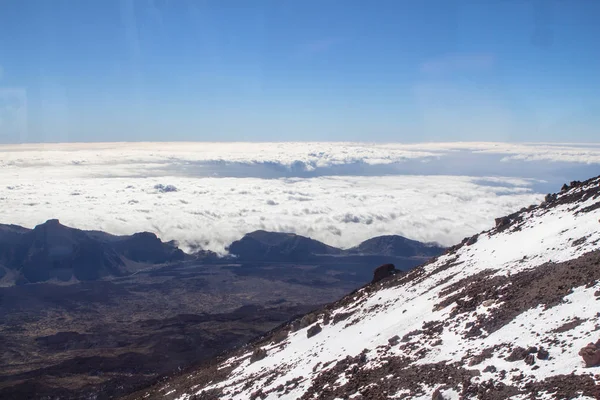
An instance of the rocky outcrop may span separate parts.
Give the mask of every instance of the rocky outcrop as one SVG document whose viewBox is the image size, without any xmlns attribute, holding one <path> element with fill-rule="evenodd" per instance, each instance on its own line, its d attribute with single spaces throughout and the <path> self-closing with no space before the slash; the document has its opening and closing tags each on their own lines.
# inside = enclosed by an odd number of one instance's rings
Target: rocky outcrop
<svg viewBox="0 0 600 400">
<path fill-rule="evenodd" d="M 579 351 L 579 355 L 581 356 L 585 363 L 587 367 L 592 367 L 600 365 L 600 339 L 595 343 L 590 343 L 584 347 Z"/>
<path fill-rule="evenodd" d="M 307 332 L 307 338 L 310 338 L 316 335 L 322 331 L 322 328 L 320 324 L 316 324 L 308 329 Z"/>
<path fill-rule="evenodd" d="M 375 283 L 394 275 L 398 273 L 399 271 L 395 268 L 394 264 L 384 264 L 375 269 L 373 278 L 372 283 Z"/>
</svg>

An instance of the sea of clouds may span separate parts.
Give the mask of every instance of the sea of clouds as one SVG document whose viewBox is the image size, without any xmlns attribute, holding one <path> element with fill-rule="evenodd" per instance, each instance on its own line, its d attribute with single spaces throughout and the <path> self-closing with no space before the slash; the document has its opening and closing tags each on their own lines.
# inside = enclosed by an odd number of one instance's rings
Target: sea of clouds
<svg viewBox="0 0 600 400">
<path fill-rule="evenodd" d="M 59 218 L 63 224 L 83 229 L 103 230 L 115 234 L 129 234 L 140 231 L 153 231 L 164 240 L 177 240 L 186 251 L 201 248 L 224 253 L 231 242 L 256 229 L 290 232 L 305 235 L 345 249 L 377 235 L 398 234 L 417 240 L 452 245 L 464 237 L 491 227 L 493 219 L 542 200 L 546 192 L 558 190 L 563 182 L 600 174 L 600 145 L 476 143 L 376 144 L 360 143 L 96 143 L 89 144 L 0 145 L 0 222 L 32 227 L 51 218 Z"/>
</svg>

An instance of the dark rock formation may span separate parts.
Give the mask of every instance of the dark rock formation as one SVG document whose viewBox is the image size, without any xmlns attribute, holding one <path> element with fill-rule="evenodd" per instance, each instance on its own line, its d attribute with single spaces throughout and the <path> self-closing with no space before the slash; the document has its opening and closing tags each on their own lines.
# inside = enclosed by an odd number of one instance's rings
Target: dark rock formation
<svg viewBox="0 0 600 400">
<path fill-rule="evenodd" d="M 320 324 L 316 324 L 308 329 L 307 332 L 307 338 L 313 337 L 322 331 L 322 328 Z"/>
<path fill-rule="evenodd" d="M 496 229 L 500 229 L 509 225 L 510 225 L 510 218 L 506 217 L 495 218 L 495 225 Z"/>
<path fill-rule="evenodd" d="M 525 361 L 526 364 L 531 365 L 535 364 L 535 356 L 534 358 L 533 354 L 530 354 L 526 356 L 524 361 Z"/>
<path fill-rule="evenodd" d="M 600 339 L 595 343 L 590 343 L 586 346 L 581 349 L 578 354 L 582 357 L 587 367 L 592 367 L 600 365 Z"/>
<path fill-rule="evenodd" d="M 394 264 L 384 264 L 375 269 L 373 278 L 372 283 L 378 282 L 399 272 L 395 267 Z"/>
<path fill-rule="evenodd" d="M 468 246 L 472 245 L 476 243 L 478 239 L 478 235 L 475 235 L 469 238 L 468 239 L 465 244 Z"/>
</svg>

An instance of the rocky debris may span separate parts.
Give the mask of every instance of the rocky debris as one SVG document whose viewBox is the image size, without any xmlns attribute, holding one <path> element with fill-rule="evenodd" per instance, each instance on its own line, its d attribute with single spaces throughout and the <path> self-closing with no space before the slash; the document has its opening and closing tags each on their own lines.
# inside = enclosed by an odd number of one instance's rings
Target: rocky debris
<svg viewBox="0 0 600 400">
<path fill-rule="evenodd" d="M 255 349 L 250 357 L 250 363 L 255 363 L 253 362 L 259 361 L 267 357 L 267 353 L 266 349 L 262 348 L 258 347 L 260 348 Z"/>
<path fill-rule="evenodd" d="M 373 279 L 371 283 L 375 283 L 394 275 L 399 272 L 395 267 L 394 264 L 383 264 L 375 269 L 374 271 L 374 275 Z"/>
<path fill-rule="evenodd" d="M 316 335 L 322 331 L 322 328 L 320 324 L 316 324 L 308 329 L 307 332 L 307 338 L 310 338 Z"/>
<path fill-rule="evenodd" d="M 449 286 L 440 292 L 441 302 L 434 306 L 435 311 L 454 304 L 451 315 L 456 315 L 472 312 L 486 300 L 502 300 L 499 307 L 490 310 L 487 314 L 478 316 L 474 326 L 484 330 L 489 334 L 501 328 L 512 320 L 518 315 L 527 310 L 542 305 L 548 308 L 561 303 L 563 299 L 575 287 L 595 284 L 600 278 L 600 249 L 588 253 L 574 260 L 558 263 L 548 262 L 536 268 L 505 276 L 490 276 L 494 271 L 486 270 L 463 279 Z"/>
<path fill-rule="evenodd" d="M 567 400 L 579 398 L 583 396 L 590 398 L 600 399 L 600 386 L 597 385 L 593 377 L 588 375 L 579 375 L 572 374 L 568 375 L 556 375 L 539 382 L 529 382 L 524 385 L 525 390 L 531 394 L 533 399 L 540 392 L 547 392 L 553 399 L 562 399 Z"/>
<path fill-rule="evenodd" d="M 595 343 L 590 343 L 581 349 L 578 354 L 582 357 L 587 367 L 592 367 L 600 365 L 600 339 Z"/>
</svg>

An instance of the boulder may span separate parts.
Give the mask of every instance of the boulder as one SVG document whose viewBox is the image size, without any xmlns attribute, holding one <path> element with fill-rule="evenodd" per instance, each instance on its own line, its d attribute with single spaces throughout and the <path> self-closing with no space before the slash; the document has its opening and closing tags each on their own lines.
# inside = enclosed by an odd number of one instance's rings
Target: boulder
<svg viewBox="0 0 600 400">
<path fill-rule="evenodd" d="M 600 339 L 595 343 L 590 343 L 586 346 L 581 349 L 578 354 L 582 357 L 587 367 L 592 367 L 600 365 Z"/>
<path fill-rule="evenodd" d="M 320 324 L 316 324 L 308 329 L 307 332 L 307 338 L 313 337 L 322 331 L 322 328 Z"/>
<path fill-rule="evenodd" d="M 372 282 L 373 283 L 380 281 L 399 272 L 395 267 L 394 264 L 385 264 L 380 266 L 374 270 L 374 276 Z"/>
</svg>

